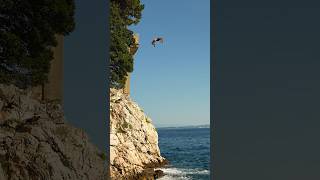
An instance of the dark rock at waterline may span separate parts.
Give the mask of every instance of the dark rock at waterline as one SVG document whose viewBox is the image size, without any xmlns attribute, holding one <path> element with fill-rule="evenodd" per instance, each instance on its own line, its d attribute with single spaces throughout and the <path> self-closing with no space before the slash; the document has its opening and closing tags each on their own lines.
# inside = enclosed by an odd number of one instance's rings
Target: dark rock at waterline
<svg viewBox="0 0 320 180">
<path fill-rule="evenodd" d="M 155 170 L 155 176 L 153 177 L 157 178 L 155 179 L 160 178 L 164 176 L 164 172 L 161 170 Z"/>
<path fill-rule="evenodd" d="M 161 170 L 154 170 L 154 168 L 146 168 L 148 169 L 144 169 L 142 173 L 135 175 L 137 176 L 133 176 L 129 178 L 127 179 L 129 180 L 155 180 L 160 178 L 164 176 L 164 172 Z"/>
</svg>

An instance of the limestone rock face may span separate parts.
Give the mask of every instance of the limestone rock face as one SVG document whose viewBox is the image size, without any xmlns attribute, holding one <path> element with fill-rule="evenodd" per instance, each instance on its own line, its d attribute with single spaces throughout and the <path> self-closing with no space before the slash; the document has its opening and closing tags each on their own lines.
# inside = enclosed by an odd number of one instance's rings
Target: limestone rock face
<svg viewBox="0 0 320 180">
<path fill-rule="evenodd" d="M 58 180 L 98 180 L 107 179 L 106 170 L 106 155 L 104 154 L 93 145 L 89 141 L 88 137 L 85 132 L 66 123 L 61 106 L 55 102 L 41 102 L 31 97 L 31 91 L 25 90 L 20 90 L 15 87 L 0 85 L 0 180 Z"/>
<path fill-rule="evenodd" d="M 151 119 L 147 117 L 141 108 L 137 104 L 133 102 L 127 94 L 123 94 L 121 90 L 110 89 L 110 163 L 111 165 L 110 170 L 112 179 L 155 179 L 152 177 L 156 175 L 153 168 L 159 167 L 165 164 L 166 160 L 161 156 L 158 144 L 158 135 L 156 130 L 152 123 Z"/>
</svg>

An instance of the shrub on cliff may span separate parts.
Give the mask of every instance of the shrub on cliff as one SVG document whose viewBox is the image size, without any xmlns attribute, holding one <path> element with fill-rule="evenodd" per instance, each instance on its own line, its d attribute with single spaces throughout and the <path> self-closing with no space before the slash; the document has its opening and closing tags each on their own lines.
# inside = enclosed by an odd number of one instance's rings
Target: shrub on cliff
<svg viewBox="0 0 320 180">
<path fill-rule="evenodd" d="M 75 7 L 74 0 L 40 0 L 36 1 L 32 0 L 1 0 L 0 7 L 0 83 L 10 83 L 22 88 L 44 84 L 48 79 L 48 75 L 50 68 L 50 62 L 53 58 L 53 53 L 51 48 L 57 45 L 55 34 L 66 35 L 72 31 L 75 27 L 74 16 L 74 11 Z"/>
<path fill-rule="evenodd" d="M 123 88 L 126 80 L 127 73 L 133 71 L 133 55 L 129 53 L 128 49 L 134 42 L 133 35 L 133 31 L 129 30 L 128 26 L 138 24 L 141 18 L 141 13 L 145 6 L 140 3 L 140 0 L 111 0 L 110 9 L 110 31 L 111 35 L 110 56 L 110 74 L 109 78 L 111 87 L 119 89 L 119 88 Z"/>
</svg>

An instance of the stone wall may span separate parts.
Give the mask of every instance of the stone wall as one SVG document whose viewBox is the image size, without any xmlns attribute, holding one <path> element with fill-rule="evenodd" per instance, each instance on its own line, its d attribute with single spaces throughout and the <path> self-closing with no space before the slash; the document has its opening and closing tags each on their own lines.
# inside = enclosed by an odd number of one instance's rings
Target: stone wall
<svg viewBox="0 0 320 180">
<path fill-rule="evenodd" d="M 54 59 L 51 61 L 51 65 L 49 74 L 48 78 L 49 82 L 45 85 L 43 90 L 43 86 L 35 87 L 33 90 L 33 96 L 39 99 L 54 100 L 58 100 L 63 101 L 63 56 L 64 40 L 63 42 L 64 37 L 61 35 L 57 35 L 56 37 L 58 42 L 57 46 L 53 48 L 54 55 Z M 43 96 L 42 92 L 44 91 L 44 97 L 41 96 Z"/>
<path fill-rule="evenodd" d="M 128 49 L 130 53 L 134 55 L 137 51 L 139 47 L 139 36 L 138 34 L 134 34 L 133 37 L 134 41 L 134 45 L 130 47 L 128 48 L 130 49 Z M 131 73 L 128 73 L 128 76 L 125 78 L 127 78 L 126 80 L 125 87 L 123 89 L 123 93 L 128 94 L 130 94 L 130 77 Z"/>
<path fill-rule="evenodd" d="M 131 73 L 128 73 L 127 77 L 126 78 L 125 86 L 123 90 L 123 93 L 128 94 L 130 94 L 130 83 Z"/>
</svg>

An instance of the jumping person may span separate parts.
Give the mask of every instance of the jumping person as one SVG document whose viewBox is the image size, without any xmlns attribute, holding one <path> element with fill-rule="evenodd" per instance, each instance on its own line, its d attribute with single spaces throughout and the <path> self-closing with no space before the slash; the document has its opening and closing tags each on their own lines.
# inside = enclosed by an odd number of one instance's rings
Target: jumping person
<svg viewBox="0 0 320 180">
<path fill-rule="evenodd" d="M 161 37 L 156 37 L 158 38 L 154 38 L 151 43 L 155 48 L 156 41 L 157 42 L 163 43 L 163 38 Z"/>
</svg>

